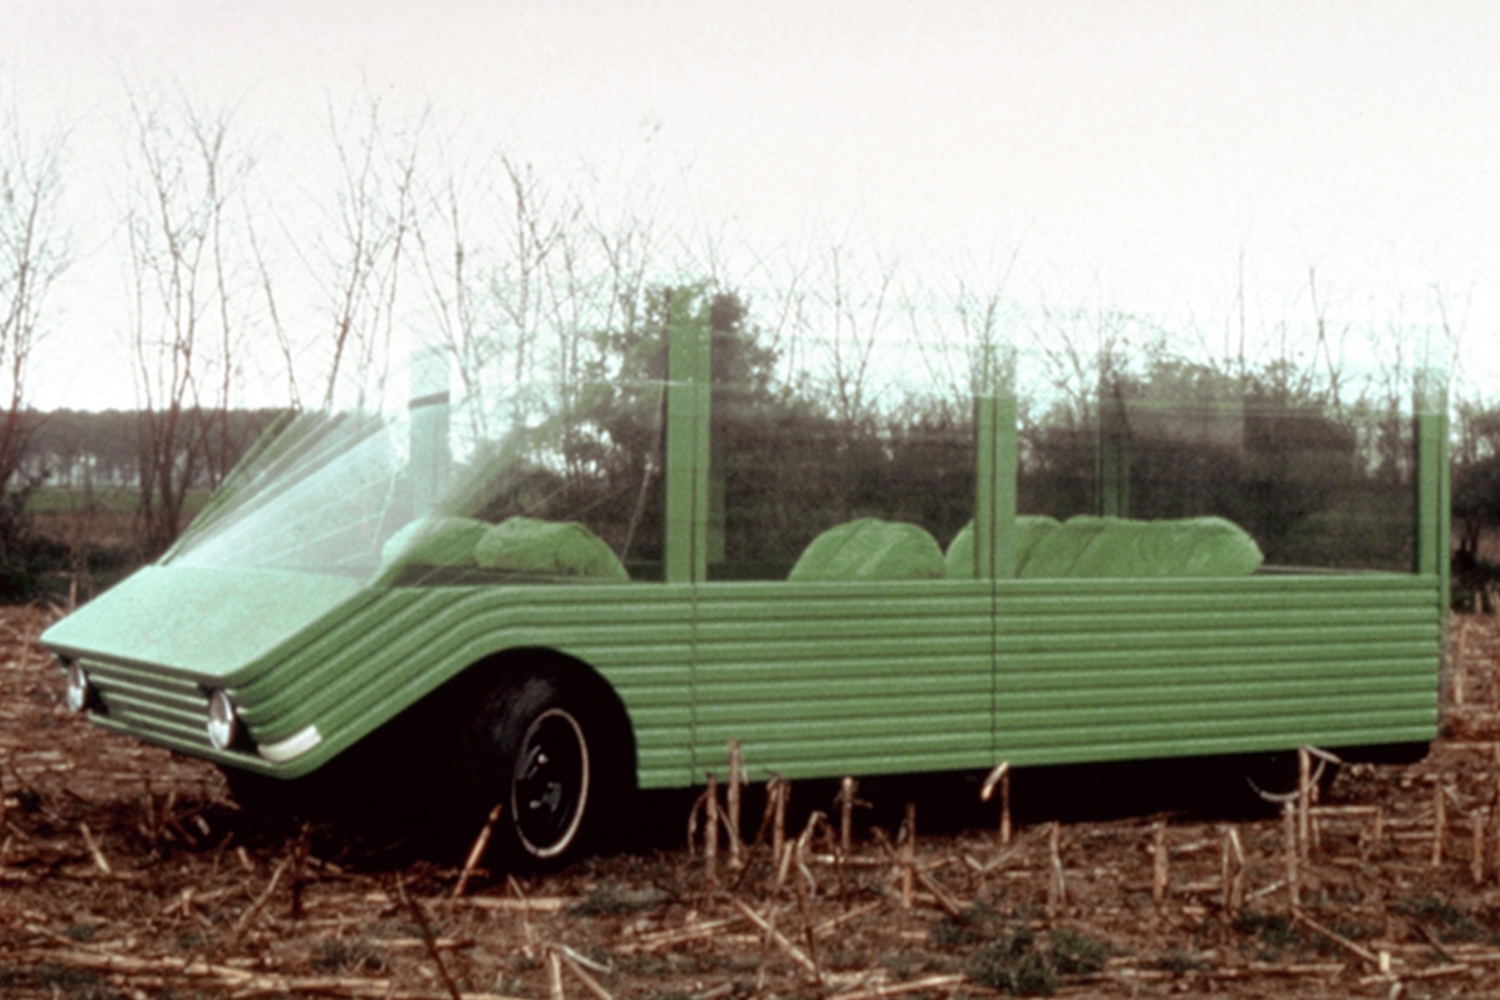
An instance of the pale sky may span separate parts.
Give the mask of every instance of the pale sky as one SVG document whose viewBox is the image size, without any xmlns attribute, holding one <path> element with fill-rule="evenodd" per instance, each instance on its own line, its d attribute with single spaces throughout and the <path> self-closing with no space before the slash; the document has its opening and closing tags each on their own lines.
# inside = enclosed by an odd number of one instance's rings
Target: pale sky
<svg viewBox="0 0 1500 1000">
<path fill-rule="evenodd" d="M 1491 345 L 1500 329 L 1500 66 L 1500 5 L 1482 2 L 929 2 L 621 2 L 157 0 L 0 0 L 0 96 L 13 94 L 26 122 L 69 126 L 74 153 L 68 178 L 78 262 L 52 293 L 53 328 L 32 392 L 40 406 L 132 406 L 130 381 L 121 378 L 123 266 L 113 210 L 127 89 L 178 89 L 204 101 L 228 101 L 260 150 L 261 183 L 312 189 L 327 102 L 342 104 L 367 87 L 400 108 L 431 106 L 434 123 L 489 136 L 544 173 L 591 168 L 646 175 L 661 188 L 663 213 L 687 234 L 727 228 L 768 249 L 836 232 L 921 268 L 934 261 L 1016 259 L 1006 291 L 1024 305 L 1073 303 L 1222 325 L 1234 308 L 1241 264 L 1252 323 L 1309 323 L 1308 270 L 1335 316 L 1353 324 L 1435 326 L 1439 293 L 1464 337 L 1463 377 L 1486 396 L 1500 391 Z"/>
</svg>

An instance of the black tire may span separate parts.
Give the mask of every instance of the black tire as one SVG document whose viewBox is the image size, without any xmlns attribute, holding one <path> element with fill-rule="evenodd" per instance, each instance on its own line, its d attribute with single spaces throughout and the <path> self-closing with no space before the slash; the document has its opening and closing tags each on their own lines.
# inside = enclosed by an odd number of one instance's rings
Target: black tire
<svg viewBox="0 0 1500 1000">
<path fill-rule="evenodd" d="M 412 838 L 436 840 L 442 789 L 432 778 L 445 763 L 443 739 L 452 731 L 451 718 L 440 720 L 443 703 L 431 698 L 412 707 L 311 773 L 288 780 L 222 765 L 231 795 L 255 827 L 294 827 L 303 822 L 328 823 L 368 841 L 392 842 Z"/>
<path fill-rule="evenodd" d="M 379 779 L 369 770 L 352 773 L 348 765 L 355 756 L 352 751 L 348 760 L 340 759 L 311 774 L 293 779 L 282 779 L 225 766 L 221 767 L 233 800 L 241 809 L 249 828 L 267 832 L 291 832 L 304 823 L 332 823 L 348 832 L 373 837 L 393 835 L 398 826 L 394 817 L 377 807 L 379 801 L 366 792 Z M 395 787 L 389 776 L 381 776 L 387 788 Z"/>
<path fill-rule="evenodd" d="M 294 783 L 220 764 L 220 770 L 224 777 L 232 799 L 248 817 L 263 825 L 289 822 L 296 817 L 301 805 L 300 786 Z"/>
<path fill-rule="evenodd" d="M 602 682 L 581 671 L 549 669 L 504 677 L 483 696 L 469 726 L 458 741 L 451 771 L 459 780 L 457 795 L 469 829 L 477 831 L 495 804 L 503 807 L 490 847 L 508 865 L 551 866 L 575 857 L 598 845 L 601 821 L 634 784 L 628 742 L 623 742 L 617 702 Z"/>
</svg>

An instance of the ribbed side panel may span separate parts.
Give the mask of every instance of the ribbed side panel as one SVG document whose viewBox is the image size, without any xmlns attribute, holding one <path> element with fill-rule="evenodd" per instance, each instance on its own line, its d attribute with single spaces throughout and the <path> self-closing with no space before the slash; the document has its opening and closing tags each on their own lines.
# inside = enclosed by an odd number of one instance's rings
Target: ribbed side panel
<svg viewBox="0 0 1500 1000">
<path fill-rule="evenodd" d="M 1308 743 L 1327 747 L 1431 739 L 1436 731 L 1441 601 L 1431 576 L 1327 575 L 1210 580 L 937 581 L 879 584 L 718 583 L 696 589 L 673 585 L 399 588 L 354 604 L 225 679 L 256 741 L 282 741 L 316 722 L 323 743 L 278 771 L 289 776 L 313 769 L 479 659 L 495 651 L 535 645 L 560 650 L 595 666 L 614 687 L 631 715 L 642 787 L 684 786 L 727 764 L 727 742 L 739 739 L 753 776 L 813 777 L 985 767 L 1000 759 L 1022 765 L 1266 750 Z M 149 668 L 85 660 L 105 704 L 102 724 L 195 754 L 271 770 L 260 758 L 212 752 L 204 734 L 207 698 L 199 680 Z"/>
<path fill-rule="evenodd" d="M 535 646 L 557 649 L 587 662 L 607 677 L 627 707 L 636 738 L 640 780 L 643 786 L 681 785 L 691 778 L 691 601 L 685 589 L 657 586 L 557 587 L 537 588 L 407 588 L 394 590 L 297 650 L 274 670 L 260 674 L 240 692 L 246 720 L 258 741 L 282 740 L 316 718 L 328 741 L 319 756 L 326 758 L 477 660 L 498 650 Z"/>
<path fill-rule="evenodd" d="M 988 583 L 936 581 L 918 584 L 851 584 L 847 585 L 725 584 L 705 589 L 698 598 L 695 742 L 697 772 L 726 766 L 728 740 L 738 739 L 753 777 L 763 778 L 773 773 L 797 777 L 976 767 L 988 759 L 992 740 L 992 629 Z"/>
<path fill-rule="evenodd" d="M 1427 739 L 1435 735 L 1440 621 L 1433 580 L 1392 574 L 1224 579 L 1003 581 L 995 585 L 995 631 L 991 635 L 987 585 L 948 582 L 918 585 L 724 585 L 698 596 L 695 769 L 724 768 L 729 739 L 739 739 L 753 775 L 822 776 L 980 767 L 1005 758 L 1019 765 L 1254 751 L 1310 743 L 1326 746 Z"/>
<path fill-rule="evenodd" d="M 1329 575 L 1302 577 L 1262 576 L 1231 580 L 1005 582 L 997 591 L 996 758 L 1031 764 L 1253 751 L 1309 744 L 1329 747 L 1433 738 L 1436 731 L 1440 616 L 1434 579 L 1411 576 Z"/>
</svg>

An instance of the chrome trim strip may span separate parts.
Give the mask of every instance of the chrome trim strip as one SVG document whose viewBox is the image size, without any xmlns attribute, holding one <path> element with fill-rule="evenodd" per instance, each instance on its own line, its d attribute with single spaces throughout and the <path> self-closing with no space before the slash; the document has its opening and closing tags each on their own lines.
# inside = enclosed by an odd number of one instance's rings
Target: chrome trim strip
<svg viewBox="0 0 1500 1000">
<path fill-rule="evenodd" d="M 322 736 L 316 725 L 310 725 L 302 730 L 276 743 L 262 745 L 257 748 L 260 755 L 265 759 L 274 763 L 285 763 L 313 749 L 321 743 Z"/>
</svg>

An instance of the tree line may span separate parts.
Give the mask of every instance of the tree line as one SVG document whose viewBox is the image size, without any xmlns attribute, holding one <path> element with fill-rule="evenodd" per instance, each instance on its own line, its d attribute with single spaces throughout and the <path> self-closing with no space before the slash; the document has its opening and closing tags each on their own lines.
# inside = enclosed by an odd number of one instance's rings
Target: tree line
<svg viewBox="0 0 1500 1000">
<path fill-rule="evenodd" d="M 31 432 L 21 472 L 25 480 L 78 493 L 85 497 L 94 490 L 141 494 L 155 488 L 151 478 L 153 461 L 143 459 L 138 443 L 143 414 L 139 411 L 87 411 L 65 410 L 31 411 L 24 415 Z M 183 448 L 178 457 L 178 480 L 189 490 L 213 491 L 222 481 L 226 466 L 233 466 L 249 444 L 284 411 L 277 409 L 232 409 L 220 412 L 189 411 L 185 416 L 198 435 L 214 435 L 224 447 Z M 211 454 L 212 463 L 203 459 Z"/>
</svg>

